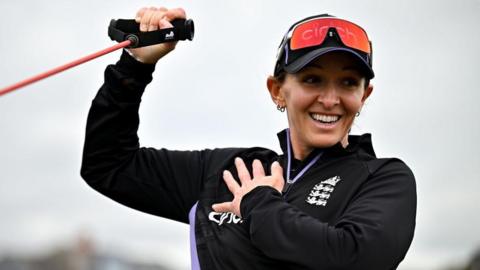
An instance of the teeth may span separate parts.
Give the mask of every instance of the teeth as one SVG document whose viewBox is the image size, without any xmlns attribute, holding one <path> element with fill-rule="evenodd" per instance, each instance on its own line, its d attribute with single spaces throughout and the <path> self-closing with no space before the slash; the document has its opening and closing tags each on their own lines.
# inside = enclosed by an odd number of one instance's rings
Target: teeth
<svg viewBox="0 0 480 270">
<path fill-rule="evenodd" d="M 339 116 L 337 115 L 333 116 L 333 115 L 313 114 L 312 113 L 312 118 L 318 121 L 324 122 L 325 123 L 329 123 L 336 122 L 339 118 Z"/>
</svg>

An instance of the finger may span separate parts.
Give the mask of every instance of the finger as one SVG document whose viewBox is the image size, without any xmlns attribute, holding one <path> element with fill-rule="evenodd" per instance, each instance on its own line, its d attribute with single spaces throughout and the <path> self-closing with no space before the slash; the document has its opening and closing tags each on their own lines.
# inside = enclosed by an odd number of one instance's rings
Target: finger
<svg viewBox="0 0 480 270">
<path fill-rule="evenodd" d="M 237 173 L 242 184 L 243 186 L 243 184 L 248 182 L 251 181 L 251 177 L 249 172 L 245 165 L 244 161 L 242 159 L 237 157 L 236 159 L 235 157 L 235 164 L 237 171 Z"/>
<path fill-rule="evenodd" d="M 278 191 L 280 193 L 282 193 L 284 188 L 285 182 L 283 181 L 276 181 L 273 185 L 272 187 Z"/>
<path fill-rule="evenodd" d="M 265 172 L 262 163 L 257 159 L 255 159 L 252 164 L 253 172 L 253 178 L 259 178 L 265 176 Z"/>
<path fill-rule="evenodd" d="M 153 8 L 150 8 L 146 10 L 143 15 L 140 22 L 140 31 L 144 32 L 148 31 L 148 27 L 150 23 L 150 21 L 152 17 L 156 11 L 157 10 L 153 10 Z"/>
<path fill-rule="evenodd" d="M 272 176 L 276 177 L 284 179 L 283 178 L 283 169 L 279 163 L 279 162 L 276 161 L 272 163 L 271 168 Z"/>
<path fill-rule="evenodd" d="M 186 12 L 181 8 L 173 8 L 175 9 L 171 9 L 166 12 L 165 16 L 168 21 L 171 21 L 175 19 L 186 19 Z"/>
<path fill-rule="evenodd" d="M 240 185 L 235 180 L 233 176 L 229 171 L 225 170 L 223 173 L 223 178 L 228 188 L 232 194 L 235 194 L 236 190 L 240 189 Z"/>
<path fill-rule="evenodd" d="M 157 10 L 152 16 L 149 23 L 148 27 L 148 31 L 154 31 L 159 29 L 160 27 L 160 23 L 164 16 L 165 16 L 165 12 L 163 12 L 159 10 Z"/>
<path fill-rule="evenodd" d="M 283 169 L 278 162 L 274 161 L 276 162 L 272 163 L 271 167 L 273 182 L 273 187 L 278 191 L 281 193 L 284 187 L 285 183 L 285 181 L 283 177 Z"/>
<path fill-rule="evenodd" d="M 231 202 L 223 202 L 225 203 L 213 204 L 212 207 L 215 212 L 233 212 L 233 203 Z"/>
<path fill-rule="evenodd" d="M 147 31 L 149 32 L 151 31 L 155 31 L 159 29 L 159 26 L 154 24 L 149 24 Z"/>
<path fill-rule="evenodd" d="M 141 19 L 148 8 L 144 7 L 142 8 L 141 9 L 137 11 L 135 18 L 135 21 L 138 23 L 140 23 Z"/>
</svg>

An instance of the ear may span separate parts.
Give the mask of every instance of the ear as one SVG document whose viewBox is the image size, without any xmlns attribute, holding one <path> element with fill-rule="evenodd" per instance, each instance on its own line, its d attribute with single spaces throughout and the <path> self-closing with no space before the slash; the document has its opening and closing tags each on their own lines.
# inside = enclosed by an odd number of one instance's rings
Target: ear
<svg viewBox="0 0 480 270">
<path fill-rule="evenodd" d="M 270 94 L 272 100 L 276 105 L 285 106 L 285 100 L 281 91 L 282 82 L 279 82 L 275 77 L 271 76 L 270 75 L 267 79 L 267 88 Z"/>
<path fill-rule="evenodd" d="M 373 90 L 373 85 L 371 84 L 370 83 L 366 89 L 365 89 L 362 99 L 362 103 L 364 103 L 368 98 L 371 94 Z"/>
</svg>

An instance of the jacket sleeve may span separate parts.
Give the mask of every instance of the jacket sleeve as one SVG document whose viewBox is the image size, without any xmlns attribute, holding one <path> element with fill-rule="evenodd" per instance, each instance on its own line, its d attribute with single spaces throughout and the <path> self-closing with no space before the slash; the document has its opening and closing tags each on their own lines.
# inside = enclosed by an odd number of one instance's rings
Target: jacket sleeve
<svg viewBox="0 0 480 270">
<path fill-rule="evenodd" d="M 416 206 L 416 190 L 414 176 L 405 164 L 397 159 L 393 159 L 371 175 L 335 224 L 327 224 L 304 213 L 297 208 L 285 202 L 279 192 L 269 187 L 258 187 L 246 195 L 241 201 L 241 213 L 248 225 L 252 243 L 270 257 L 298 265 L 297 269 L 362 269 L 377 270 L 395 269 L 404 257 L 412 241 L 415 224 Z"/>
<path fill-rule="evenodd" d="M 164 149 L 140 148 L 137 133 L 139 122 L 138 111 L 142 94 L 147 84 L 152 80 L 153 65 L 139 63 L 124 51 L 116 65 L 109 65 L 105 72 L 105 81 L 92 103 L 87 122 L 86 134 L 81 171 L 81 175 L 90 186 L 101 193 L 122 204 L 141 211 L 183 222 L 188 222 L 188 211 L 197 199 L 204 177 L 204 165 L 208 160 L 212 151 L 208 150 L 198 151 L 171 151 Z"/>
</svg>

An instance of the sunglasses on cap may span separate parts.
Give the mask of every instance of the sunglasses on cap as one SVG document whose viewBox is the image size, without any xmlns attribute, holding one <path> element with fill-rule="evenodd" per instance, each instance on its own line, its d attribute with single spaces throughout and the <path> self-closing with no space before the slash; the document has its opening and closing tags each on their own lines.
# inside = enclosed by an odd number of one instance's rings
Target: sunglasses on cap
<svg viewBox="0 0 480 270">
<path fill-rule="evenodd" d="M 332 51 L 341 50 L 351 52 L 361 59 L 363 63 L 367 66 L 367 76 L 373 78 L 372 61 L 372 46 L 365 30 L 356 24 L 346 20 L 334 17 L 327 14 L 320 15 L 307 18 L 293 25 L 284 37 L 280 45 L 274 74 L 277 75 L 283 69 L 290 73 L 294 73 L 317 57 L 327 52 Z"/>
</svg>

